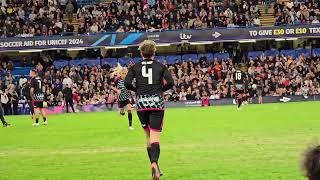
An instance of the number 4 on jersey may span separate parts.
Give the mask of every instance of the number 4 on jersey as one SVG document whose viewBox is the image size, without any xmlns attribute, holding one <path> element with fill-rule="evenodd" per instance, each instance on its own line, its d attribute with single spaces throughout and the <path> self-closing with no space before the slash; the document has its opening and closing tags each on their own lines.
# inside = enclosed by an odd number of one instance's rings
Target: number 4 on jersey
<svg viewBox="0 0 320 180">
<path fill-rule="evenodd" d="M 152 72 L 152 68 L 148 68 L 147 70 L 146 65 L 145 65 L 143 66 L 142 67 L 142 76 L 146 78 L 148 78 L 148 84 L 153 84 Z"/>
</svg>

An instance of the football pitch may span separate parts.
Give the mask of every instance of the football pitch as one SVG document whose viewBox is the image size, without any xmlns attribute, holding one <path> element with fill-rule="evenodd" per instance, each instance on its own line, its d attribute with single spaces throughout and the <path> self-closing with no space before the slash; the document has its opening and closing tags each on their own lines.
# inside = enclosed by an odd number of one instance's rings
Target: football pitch
<svg viewBox="0 0 320 180">
<path fill-rule="evenodd" d="M 318 141 L 320 134 L 320 102 L 299 103 L 254 105 L 245 106 L 241 111 L 237 111 L 235 106 L 225 106 L 201 108 L 179 108 L 166 110 L 163 134 L 161 138 L 161 145 L 160 166 L 165 175 L 162 179 L 167 180 L 295 180 L 304 180 L 300 169 L 302 154 L 307 146 Z M 48 116 L 49 126 L 31 127 L 32 122 L 29 116 L 16 116 L 6 117 L 13 125 L 13 127 L 0 129 L 0 179 L 25 180 L 53 180 L 57 179 L 70 180 L 86 179 L 123 180 L 142 180 L 151 179 L 149 162 L 146 152 L 144 135 L 136 115 L 133 116 L 135 131 L 128 130 L 128 124 L 126 116 L 122 117 L 115 112 L 102 112 L 100 113 L 83 113 L 56 115 Z"/>
</svg>

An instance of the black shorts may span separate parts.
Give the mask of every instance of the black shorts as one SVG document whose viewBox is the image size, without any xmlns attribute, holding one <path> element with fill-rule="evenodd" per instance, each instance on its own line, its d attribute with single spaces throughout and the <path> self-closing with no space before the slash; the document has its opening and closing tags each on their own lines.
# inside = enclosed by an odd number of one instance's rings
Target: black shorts
<svg viewBox="0 0 320 180">
<path fill-rule="evenodd" d="M 243 94 L 245 94 L 245 90 L 243 88 L 242 90 L 240 89 L 238 90 L 236 90 L 236 95 Z"/>
<path fill-rule="evenodd" d="M 34 108 L 44 108 L 43 103 L 45 102 L 42 101 L 38 101 L 40 102 L 34 102 L 33 105 Z"/>
<path fill-rule="evenodd" d="M 142 125 L 143 129 L 147 130 L 151 130 L 155 131 L 160 132 L 162 131 L 164 114 L 164 110 L 140 110 L 142 111 L 137 111 L 138 116 Z"/>
<path fill-rule="evenodd" d="M 129 104 L 131 104 L 129 98 L 128 100 L 122 101 L 118 101 L 118 106 L 119 108 L 123 108 Z"/>
</svg>

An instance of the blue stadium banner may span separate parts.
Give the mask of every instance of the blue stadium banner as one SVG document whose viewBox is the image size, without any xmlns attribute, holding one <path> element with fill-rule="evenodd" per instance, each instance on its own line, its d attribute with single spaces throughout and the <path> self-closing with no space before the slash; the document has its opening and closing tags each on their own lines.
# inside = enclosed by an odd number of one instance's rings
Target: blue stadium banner
<svg viewBox="0 0 320 180">
<path fill-rule="evenodd" d="M 250 40 L 263 40 L 281 38 L 294 38 L 320 37 L 320 25 L 314 26 L 302 25 L 304 26 L 291 26 L 279 27 L 281 26 L 269 27 L 243 28 L 221 28 L 198 30 L 185 30 L 175 31 L 153 32 L 125 33 L 110 33 L 90 35 L 66 36 L 59 36 L 43 37 L 39 36 L 35 37 L 22 37 L 4 38 L 0 39 L 0 51 L 15 51 L 29 49 L 39 49 L 62 48 L 96 47 L 112 46 L 117 45 L 136 45 L 147 39 L 151 39 L 159 43 L 169 43 L 192 42 L 208 41 L 217 42 L 229 41 Z"/>
</svg>

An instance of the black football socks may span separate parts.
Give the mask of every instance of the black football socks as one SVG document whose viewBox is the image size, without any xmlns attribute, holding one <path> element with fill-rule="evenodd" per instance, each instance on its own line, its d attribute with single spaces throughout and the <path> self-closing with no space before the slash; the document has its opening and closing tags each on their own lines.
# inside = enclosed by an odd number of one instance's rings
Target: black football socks
<svg viewBox="0 0 320 180">
<path fill-rule="evenodd" d="M 150 152 L 151 156 L 151 163 L 156 162 L 154 163 L 158 163 L 158 161 L 160 154 L 160 146 L 159 142 L 155 142 L 151 144 Z"/>
<path fill-rule="evenodd" d="M 132 115 L 131 111 L 128 111 L 128 116 L 129 126 L 132 127 Z"/>
<path fill-rule="evenodd" d="M 151 163 L 152 163 L 151 158 L 151 147 L 147 147 L 147 151 L 150 162 Z"/>
<path fill-rule="evenodd" d="M 242 98 L 238 98 L 238 108 L 240 108 L 242 104 Z"/>
</svg>

